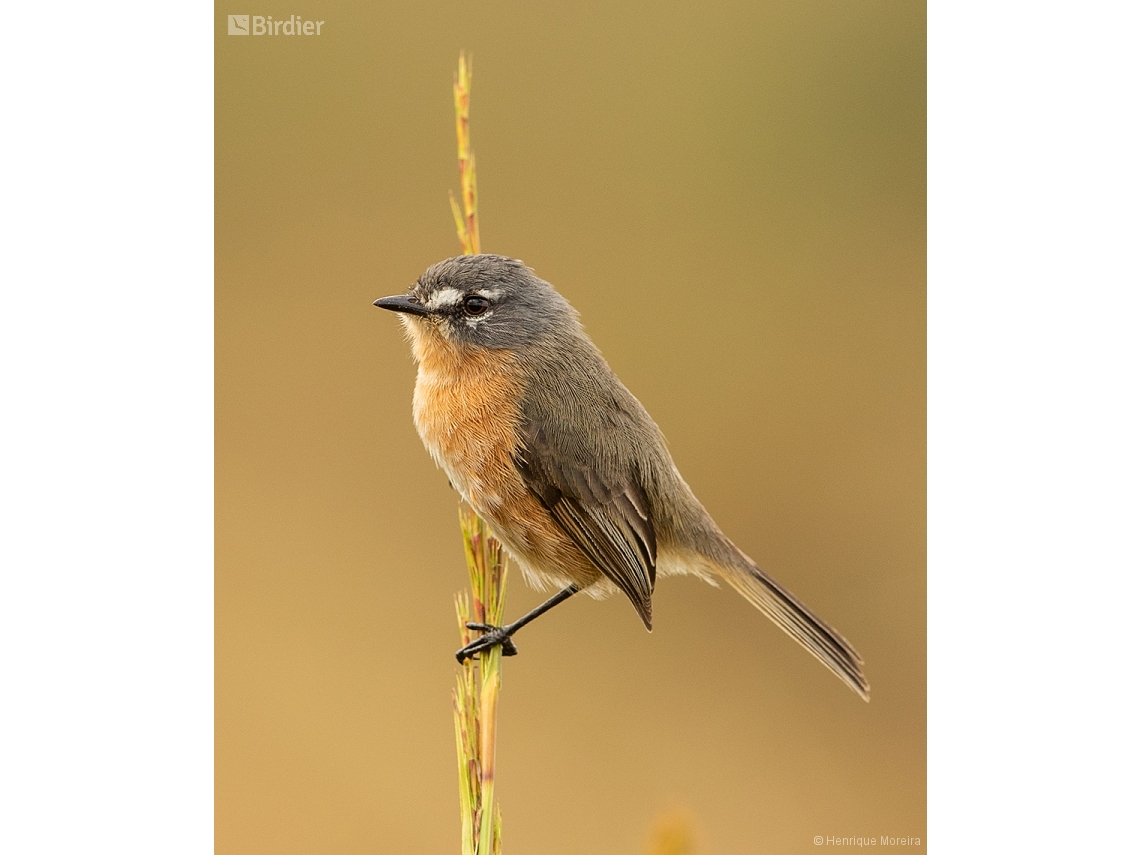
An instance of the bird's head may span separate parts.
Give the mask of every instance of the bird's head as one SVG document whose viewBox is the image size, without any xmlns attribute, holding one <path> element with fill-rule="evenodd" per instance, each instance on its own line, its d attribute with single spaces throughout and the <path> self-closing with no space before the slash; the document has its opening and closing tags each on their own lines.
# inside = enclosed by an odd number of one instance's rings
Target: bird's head
<svg viewBox="0 0 1140 855">
<path fill-rule="evenodd" d="M 501 256 L 484 254 L 460 256 L 435 264 L 423 274 L 406 294 L 381 298 L 374 303 L 377 307 L 399 312 L 414 342 L 419 345 L 425 338 L 463 348 L 511 349 L 524 346 L 569 324 L 569 329 L 577 326 L 576 312 L 548 283 L 539 278 L 520 261 Z"/>
</svg>

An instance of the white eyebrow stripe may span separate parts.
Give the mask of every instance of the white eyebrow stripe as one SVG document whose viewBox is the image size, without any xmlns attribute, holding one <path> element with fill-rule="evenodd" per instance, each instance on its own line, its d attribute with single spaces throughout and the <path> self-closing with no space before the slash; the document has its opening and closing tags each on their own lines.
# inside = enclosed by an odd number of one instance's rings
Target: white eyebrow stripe
<svg viewBox="0 0 1140 855">
<path fill-rule="evenodd" d="M 475 292 L 476 294 L 492 300 L 496 299 L 502 295 L 501 289 L 497 288 L 489 288 L 487 289 L 481 289 Z"/>
<path fill-rule="evenodd" d="M 457 305 L 463 296 L 462 292 L 453 288 L 444 288 L 431 295 L 424 305 L 429 310 L 435 310 L 447 306 Z"/>
</svg>

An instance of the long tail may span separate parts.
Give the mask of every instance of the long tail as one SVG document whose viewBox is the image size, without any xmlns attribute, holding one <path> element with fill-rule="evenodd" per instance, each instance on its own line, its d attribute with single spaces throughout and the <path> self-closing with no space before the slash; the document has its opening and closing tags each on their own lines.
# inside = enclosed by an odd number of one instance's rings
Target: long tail
<svg viewBox="0 0 1140 855">
<path fill-rule="evenodd" d="M 840 634 L 805 606 L 802 602 L 737 550 L 741 560 L 728 565 L 722 564 L 717 568 L 725 581 L 824 664 L 866 701 L 870 701 L 870 686 L 862 670 L 863 659 Z"/>
</svg>

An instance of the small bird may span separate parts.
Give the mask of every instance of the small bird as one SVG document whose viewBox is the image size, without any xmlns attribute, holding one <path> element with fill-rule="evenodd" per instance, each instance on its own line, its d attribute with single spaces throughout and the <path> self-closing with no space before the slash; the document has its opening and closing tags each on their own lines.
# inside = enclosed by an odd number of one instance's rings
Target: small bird
<svg viewBox="0 0 1140 855">
<path fill-rule="evenodd" d="M 559 593 L 518 620 L 503 627 L 470 624 L 484 634 L 456 653 L 459 661 L 500 644 L 506 656 L 518 652 L 511 637 L 527 623 L 580 591 L 601 599 L 619 590 L 629 599 L 648 631 L 652 628 L 652 596 L 657 576 L 691 574 L 711 583 L 723 579 L 867 701 L 870 695 L 860 656 L 843 637 L 761 569 L 724 535 L 678 472 L 659 428 L 610 368 L 567 301 L 521 261 L 495 254 L 458 256 L 431 266 L 406 294 L 376 299 L 375 306 L 400 313 L 418 366 L 413 402 L 414 422 L 427 449 L 453 485 L 515 559 L 532 588 L 561 587 Z"/>
</svg>

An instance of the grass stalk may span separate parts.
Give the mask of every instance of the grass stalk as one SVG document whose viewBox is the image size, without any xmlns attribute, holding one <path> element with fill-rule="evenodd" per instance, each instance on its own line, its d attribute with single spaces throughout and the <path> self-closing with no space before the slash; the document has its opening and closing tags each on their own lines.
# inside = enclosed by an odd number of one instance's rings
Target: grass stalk
<svg viewBox="0 0 1140 855">
<path fill-rule="evenodd" d="M 466 660 L 457 677 L 457 686 L 453 694 L 460 789 L 463 855 L 499 855 L 502 819 L 494 802 L 496 717 L 501 680 L 501 649 L 497 647 L 480 655 L 478 661 Z M 459 516 L 471 586 L 471 593 L 456 595 L 456 610 L 462 645 L 469 643 L 476 635 L 466 627 L 468 622 L 502 624 L 508 562 L 501 545 L 487 530 L 484 522 L 466 504 L 461 504 Z"/>
<path fill-rule="evenodd" d="M 480 653 L 477 661 L 469 659 L 462 664 L 453 695 L 461 810 L 461 846 L 463 855 L 499 855 L 501 848 L 501 816 L 494 797 L 498 699 L 501 687 L 501 647 Z M 502 546 L 490 533 L 484 521 L 465 503 L 460 504 L 460 524 L 471 585 L 471 595 L 459 594 L 455 603 L 462 645 L 472 642 L 474 633 L 465 626 L 469 622 L 502 625 L 508 560 Z M 470 122 L 471 62 L 462 53 L 453 85 L 462 206 L 451 193 L 450 202 L 463 254 L 474 254 L 480 252 L 474 154 L 470 147 Z"/>
<path fill-rule="evenodd" d="M 477 254 L 481 252 L 477 215 L 477 190 L 474 152 L 470 148 L 470 101 L 472 70 L 470 58 L 461 53 L 457 72 L 454 79 L 453 90 L 462 203 L 462 209 L 453 194 L 449 194 L 452 211 L 463 254 Z"/>
</svg>

